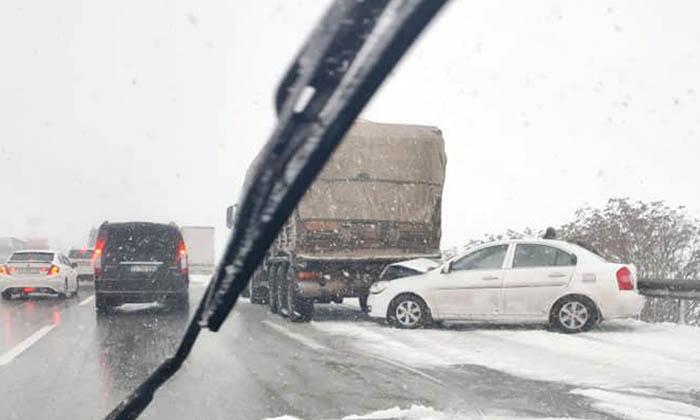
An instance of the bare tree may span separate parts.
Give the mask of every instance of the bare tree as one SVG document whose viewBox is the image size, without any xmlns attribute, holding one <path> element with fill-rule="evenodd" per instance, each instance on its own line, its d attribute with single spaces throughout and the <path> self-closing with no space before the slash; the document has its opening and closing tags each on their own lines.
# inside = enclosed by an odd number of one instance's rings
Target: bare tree
<svg viewBox="0 0 700 420">
<path fill-rule="evenodd" d="M 652 202 L 633 201 L 627 198 L 609 200 L 603 208 L 597 209 L 588 207 L 578 210 L 574 221 L 561 227 L 558 233 L 562 239 L 588 244 L 609 261 L 631 263 L 637 267 L 640 278 L 667 279 L 697 279 L 700 272 L 700 229 L 698 220 L 690 217 L 683 207 L 672 208 L 660 201 Z M 666 299 L 648 299 L 641 317 L 655 321 L 676 321 L 678 300 Z M 693 323 L 699 322 L 700 305 L 689 305 L 687 317 Z"/>
</svg>

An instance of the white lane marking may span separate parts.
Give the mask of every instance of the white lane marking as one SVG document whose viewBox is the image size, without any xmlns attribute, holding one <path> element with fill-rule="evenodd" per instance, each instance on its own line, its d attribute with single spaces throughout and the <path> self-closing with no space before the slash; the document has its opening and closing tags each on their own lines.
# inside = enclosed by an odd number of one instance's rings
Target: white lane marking
<svg viewBox="0 0 700 420">
<path fill-rule="evenodd" d="M 92 295 L 87 298 L 81 301 L 78 305 L 80 306 L 84 306 L 89 304 L 94 301 L 95 297 L 96 296 Z"/>
<path fill-rule="evenodd" d="M 263 321 L 263 323 L 272 328 L 278 332 L 316 351 L 320 352 L 329 350 L 327 347 L 319 343 L 314 340 L 299 334 L 292 332 L 285 328 L 268 320 Z"/>
<path fill-rule="evenodd" d="M 51 323 L 51 325 L 47 325 L 38 330 L 21 342 L 16 345 L 12 348 L 0 356 L 0 366 L 8 365 L 11 361 L 38 341 L 49 332 L 57 325 Z"/>
<path fill-rule="evenodd" d="M 396 361 L 372 354 L 360 353 L 355 353 L 359 355 L 367 357 L 368 356 L 380 361 L 398 368 L 406 370 L 422 377 L 441 386 L 445 386 L 445 384 L 439 379 L 433 376 L 422 371 L 402 363 Z"/>
</svg>

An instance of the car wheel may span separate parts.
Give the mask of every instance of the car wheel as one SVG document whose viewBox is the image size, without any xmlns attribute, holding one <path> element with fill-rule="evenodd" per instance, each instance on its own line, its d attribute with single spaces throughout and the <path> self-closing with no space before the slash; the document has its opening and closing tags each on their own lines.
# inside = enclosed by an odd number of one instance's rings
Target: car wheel
<svg viewBox="0 0 700 420">
<path fill-rule="evenodd" d="M 114 306 L 110 301 L 105 298 L 95 294 L 95 299 L 96 311 L 98 315 L 105 315 L 110 314 L 113 310 Z"/>
<path fill-rule="evenodd" d="M 188 312 L 190 305 L 189 293 L 186 292 L 177 296 L 177 297 L 173 299 L 171 305 L 170 305 L 173 310 L 180 312 Z"/>
<path fill-rule="evenodd" d="M 64 287 L 62 292 L 58 292 L 58 297 L 61 299 L 65 299 L 70 295 L 68 285 L 68 280 L 69 279 L 65 278 L 64 283 Z"/>
<path fill-rule="evenodd" d="M 2 299 L 7 300 L 11 300 L 12 298 L 12 297 L 11 293 L 7 292 L 3 292 L 5 293 L 2 293 Z"/>
<path fill-rule="evenodd" d="M 407 329 L 414 329 L 428 326 L 432 324 L 432 318 L 429 310 L 422 298 L 412 294 L 403 294 L 395 298 L 392 302 L 389 307 L 387 318 L 390 324 L 398 328 Z"/>
<path fill-rule="evenodd" d="M 278 313 L 278 309 L 277 284 L 277 268 L 278 267 L 274 266 L 270 268 L 269 275 L 269 298 L 268 302 L 271 313 Z"/>
<path fill-rule="evenodd" d="M 74 292 L 74 296 L 76 297 L 78 296 L 79 288 L 79 282 L 76 277 L 75 283 L 76 283 L 75 291 Z"/>
<path fill-rule="evenodd" d="M 590 299 L 580 296 L 568 296 L 559 300 L 552 308 L 550 315 L 550 325 L 555 329 L 564 333 L 576 333 L 586 331 L 592 328 L 597 322 L 599 317 L 595 306 Z"/>
</svg>

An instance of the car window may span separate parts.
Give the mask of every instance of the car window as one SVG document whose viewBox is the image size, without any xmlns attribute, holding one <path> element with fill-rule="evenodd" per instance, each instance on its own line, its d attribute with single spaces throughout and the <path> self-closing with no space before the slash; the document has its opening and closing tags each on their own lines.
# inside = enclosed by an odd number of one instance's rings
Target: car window
<svg viewBox="0 0 700 420">
<path fill-rule="evenodd" d="M 557 248 L 545 245 L 529 244 L 518 244 L 516 247 L 513 265 L 513 268 L 534 267 L 565 266 L 569 266 L 576 265 L 576 257 L 572 254 L 563 251 Z"/>
<path fill-rule="evenodd" d="M 474 252 L 456 261 L 452 265 L 452 270 L 455 271 L 471 270 L 494 269 L 502 268 L 508 245 L 498 245 L 495 246 L 484 248 Z"/>
<path fill-rule="evenodd" d="M 53 261 L 54 257 L 54 253 L 38 252 L 24 252 L 22 253 L 16 253 L 12 255 L 9 262 L 49 262 Z"/>
<path fill-rule="evenodd" d="M 75 250 L 71 250 L 69 254 L 69 258 L 74 259 L 88 259 L 92 258 L 94 250 L 90 249 L 84 250 L 77 249 L 73 249 Z"/>
<path fill-rule="evenodd" d="M 381 276 L 381 280 L 391 280 L 411 276 L 416 275 L 422 273 L 419 271 L 411 268 L 395 265 L 397 266 L 390 266 L 385 269 Z"/>
</svg>

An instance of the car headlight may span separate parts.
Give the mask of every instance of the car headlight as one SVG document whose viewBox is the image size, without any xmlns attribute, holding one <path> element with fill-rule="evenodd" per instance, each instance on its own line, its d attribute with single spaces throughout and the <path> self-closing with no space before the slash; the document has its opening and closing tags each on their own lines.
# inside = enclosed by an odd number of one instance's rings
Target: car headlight
<svg viewBox="0 0 700 420">
<path fill-rule="evenodd" d="M 370 293 L 373 294 L 378 294 L 385 290 L 389 285 L 389 281 L 379 281 L 374 283 L 373 283 L 370 288 Z"/>
</svg>

